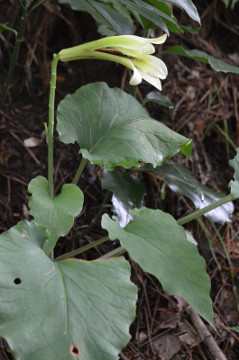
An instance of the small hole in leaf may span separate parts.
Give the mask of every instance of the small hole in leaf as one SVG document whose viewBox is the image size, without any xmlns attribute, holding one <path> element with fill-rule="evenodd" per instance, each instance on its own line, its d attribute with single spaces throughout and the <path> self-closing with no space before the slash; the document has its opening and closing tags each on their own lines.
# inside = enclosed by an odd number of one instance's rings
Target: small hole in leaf
<svg viewBox="0 0 239 360">
<path fill-rule="evenodd" d="M 21 283 L 22 282 L 20 278 L 15 278 L 13 281 L 15 285 L 20 285 Z"/>
<path fill-rule="evenodd" d="M 72 343 L 70 347 L 70 352 L 72 356 L 76 358 L 76 357 L 80 356 L 81 352 L 81 349 L 77 346 Z"/>
</svg>

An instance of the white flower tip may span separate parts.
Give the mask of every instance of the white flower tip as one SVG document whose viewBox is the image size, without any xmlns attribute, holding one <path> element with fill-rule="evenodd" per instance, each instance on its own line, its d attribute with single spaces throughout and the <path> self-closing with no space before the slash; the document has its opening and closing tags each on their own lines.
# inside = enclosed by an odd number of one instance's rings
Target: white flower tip
<svg viewBox="0 0 239 360">
<path fill-rule="evenodd" d="M 150 83 L 152 84 L 150 85 L 152 85 L 160 91 L 162 91 L 162 84 L 160 80 L 158 79 L 152 79 Z"/>
<path fill-rule="evenodd" d="M 161 67 L 161 73 L 159 77 L 161 77 L 159 78 L 163 80 L 167 77 L 168 73 L 168 70 L 165 64 L 163 63 L 165 62 L 162 62 Z"/>
<path fill-rule="evenodd" d="M 150 42 L 154 44 L 161 44 L 165 42 L 167 38 L 167 34 L 162 35 L 161 37 L 150 39 Z"/>
<path fill-rule="evenodd" d="M 131 78 L 129 83 L 131 84 L 129 85 L 135 86 L 141 83 L 142 81 L 142 77 L 139 71 L 134 67 L 133 71 L 133 75 L 132 78 Z"/>
<path fill-rule="evenodd" d="M 142 46 L 141 51 L 141 55 L 149 54 L 153 54 L 155 51 L 155 49 L 153 45 L 149 42 L 147 44 L 146 42 L 144 46 Z"/>
</svg>

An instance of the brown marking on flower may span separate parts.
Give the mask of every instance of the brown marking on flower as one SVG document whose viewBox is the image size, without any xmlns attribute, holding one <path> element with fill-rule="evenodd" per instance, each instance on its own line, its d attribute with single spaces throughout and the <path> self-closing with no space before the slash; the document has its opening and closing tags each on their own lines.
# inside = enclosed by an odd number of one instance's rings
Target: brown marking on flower
<svg viewBox="0 0 239 360">
<path fill-rule="evenodd" d="M 119 51 L 111 49 L 98 49 L 95 51 L 111 54 L 117 56 L 122 57 L 133 60 L 136 58 L 126 55 Z"/>
</svg>

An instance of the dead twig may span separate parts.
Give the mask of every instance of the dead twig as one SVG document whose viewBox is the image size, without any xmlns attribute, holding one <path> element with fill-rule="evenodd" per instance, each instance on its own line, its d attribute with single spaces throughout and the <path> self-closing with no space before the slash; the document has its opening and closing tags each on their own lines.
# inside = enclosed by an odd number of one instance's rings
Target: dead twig
<svg viewBox="0 0 239 360">
<path fill-rule="evenodd" d="M 215 340 L 198 314 L 192 310 L 192 308 L 188 306 L 186 310 L 190 317 L 193 323 L 193 324 L 201 338 L 207 346 L 209 350 L 214 357 L 215 360 L 227 360 L 225 356 L 219 347 Z"/>
</svg>

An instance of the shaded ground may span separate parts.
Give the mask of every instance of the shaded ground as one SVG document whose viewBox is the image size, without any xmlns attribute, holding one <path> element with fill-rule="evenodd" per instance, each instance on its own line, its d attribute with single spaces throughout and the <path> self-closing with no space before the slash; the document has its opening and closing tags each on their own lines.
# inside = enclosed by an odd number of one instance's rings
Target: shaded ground
<svg viewBox="0 0 239 360">
<path fill-rule="evenodd" d="M 31 15 L 25 32 L 14 78 L 4 108 L 0 112 L 0 230 L 5 231 L 20 220 L 29 218 L 27 206 L 28 200 L 27 185 L 32 178 L 40 174 L 46 176 L 46 148 L 43 123 L 47 121 L 49 71 L 51 54 L 63 48 L 98 38 L 96 26 L 90 16 L 74 12 L 55 4 L 55 1 L 47 1 L 45 5 Z M 191 162 L 183 158 L 177 158 L 177 162 L 185 165 L 198 180 L 218 191 L 227 192 L 227 185 L 231 178 L 233 171 L 228 166 L 228 159 L 233 157 L 234 153 L 223 136 L 215 127 L 215 124 L 223 126 L 223 120 L 227 121 L 229 138 L 238 146 L 239 142 L 238 88 L 239 80 L 237 76 L 212 72 L 208 66 L 183 58 L 165 54 L 164 58 L 169 70 L 169 75 L 163 84 L 163 91 L 176 105 L 172 111 L 150 103 L 148 110 L 153 117 L 163 122 L 170 127 L 193 140 L 194 145 Z M 144 274 L 137 265 L 133 264 L 133 281 L 137 283 L 139 290 L 139 297 L 136 322 L 132 325 L 132 340 L 121 355 L 121 359 L 147 360 L 216 359 L 215 355 L 208 344 L 199 337 L 204 330 L 182 301 L 165 295 L 158 281 L 150 275 Z M 206 237 L 199 222 L 190 223 L 188 228 L 199 243 L 199 248 L 206 260 L 212 284 L 212 296 L 216 322 L 220 337 L 210 328 L 213 337 L 228 360 L 235 360 L 239 358 L 239 346 L 237 334 L 226 327 L 238 325 L 238 313 L 235 299 L 238 289 L 233 289 L 228 261 L 218 238 L 208 221 L 203 220 L 221 268 L 216 265 L 208 246 Z M 197 1 L 199 10 L 203 23 L 202 29 L 198 35 L 172 35 L 167 42 L 167 46 L 180 44 L 189 49 L 197 48 L 239 66 L 238 50 L 239 46 L 239 9 L 233 12 L 225 9 L 220 0 L 208 2 Z M 110 87 L 118 86 L 130 93 L 128 70 L 114 64 L 95 61 L 85 62 L 80 63 L 60 64 L 58 73 L 57 103 L 69 92 L 73 92 L 83 84 L 95 81 L 106 81 Z M 104 197 L 97 176 L 101 169 L 88 167 L 80 182 L 80 186 L 86 197 L 85 208 L 68 238 L 60 242 L 57 248 L 58 255 L 97 239 L 104 234 L 97 223 L 90 233 L 80 240 L 74 236 L 84 230 L 96 213 Z M 143 179 L 149 195 L 146 199 L 147 206 L 167 211 L 177 218 L 188 213 L 193 209 L 193 205 L 183 196 L 178 196 L 168 189 L 166 199 L 160 200 L 162 180 L 153 176 L 144 175 Z M 65 182 L 71 181 L 75 171 L 75 165 L 79 160 L 78 150 L 75 146 L 67 147 L 56 141 L 55 170 L 55 178 L 58 188 Z M 238 212 L 235 211 L 232 226 L 228 225 L 218 227 L 230 256 L 235 277 L 235 285 L 238 286 L 238 258 L 239 252 L 238 239 L 239 225 Z M 0 39 L 1 48 L 0 55 L 0 83 L 2 84 L 7 68 L 12 46 L 12 35 L 5 34 Z M 15 21 L 16 28 L 19 20 L 15 1 L 1 1 L 0 22 Z M 94 258 L 110 249 L 110 245 L 106 244 L 87 254 L 88 258 Z M 144 84 L 139 87 L 138 94 L 139 99 L 152 88 Z M 24 146 L 24 140 L 32 137 L 36 138 L 37 147 Z M 2 342 L 2 359 L 11 359 Z"/>
</svg>

